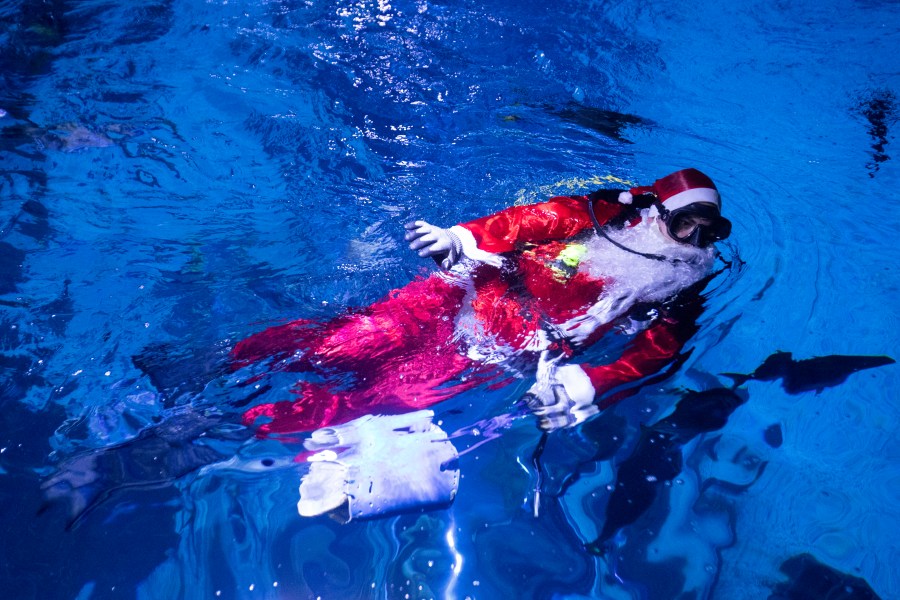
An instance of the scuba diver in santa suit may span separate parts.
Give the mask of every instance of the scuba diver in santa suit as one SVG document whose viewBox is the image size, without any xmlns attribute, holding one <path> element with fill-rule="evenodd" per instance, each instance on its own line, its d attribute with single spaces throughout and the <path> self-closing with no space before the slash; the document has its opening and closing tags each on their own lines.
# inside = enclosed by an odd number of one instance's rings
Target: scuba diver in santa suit
<svg viewBox="0 0 900 600">
<path fill-rule="evenodd" d="M 261 434 L 309 431 L 370 414 L 394 414 L 426 408 L 503 372 L 515 378 L 537 376 L 526 398 L 544 430 L 577 424 L 613 403 L 609 390 L 653 374 L 672 362 L 694 330 L 698 308 L 677 300 L 678 294 L 709 276 L 716 253 L 713 243 L 730 235 L 731 223 L 720 215 L 721 199 L 711 179 L 696 169 L 685 169 L 663 177 L 650 186 L 621 190 L 601 190 L 587 196 L 554 197 L 543 203 L 508 208 L 498 213 L 445 229 L 418 220 L 407 225 L 406 239 L 421 257 L 434 257 L 444 270 L 389 293 L 383 301 L 323 323 L 300 320 L 272 327 L 239 342 L 231 351 L 235 368 L 266 360 L 270 369 L 317 372 L 323 383 L 298 382 L 292 400 L 254 406 L 245 413 L 245 423 L 255 424 Z M 614 331 L 634 336 L 622 355 L 605 365 L 579 364 L 579 353 Z"/>
<path fill-rule="evenodd" d="M 710 275 L 717 252 L 713 244 L 729 236 L 732 224 L 720 215 L 721 199 L 711 179 L 695 169 L 684 169 L 657 180 L 653 185 L 625 190 L 601 190 L 585 196 L 560 196 L 539 204 L 510 207 L 498 213 L 444 229 L 419 220 L 407 225 L 406 239 L 421 257 L 432 257 L 444 269 L 391 292 L 382 301 L 325 322 L 299 320 L 268 328 L 237 343 L 231 351 L 233 369 L 314 372 L 318 381 L 301 381 L 291 390 L 294 399 L 252 406 L 243 417 L 262 436 L 311 432 L 303 443 L 307 451 L 297 458 L 310 467 L 301 480 L 298 512 L 302 517 L 328 513 L 339 519 L 370 518 L 409 509 L 447 505 L 455 496 L 459 481 L 458 454 L 448 435 L 433 420 L 432 405 L 490 380 L 497 385 L 532 376 L 535 381 L 523 399 L 545 432 L 578 424 L 627 395 L 610 391 L 650 376 L 674 361 L 694 330 L 701 308 L 700 289 Z M 615 332 L 632 337 L 617 359 L 596 365 L 580 359 L 585 350 Z M 258 381 L 258 372 L 243 383 Z"/>
</svg>

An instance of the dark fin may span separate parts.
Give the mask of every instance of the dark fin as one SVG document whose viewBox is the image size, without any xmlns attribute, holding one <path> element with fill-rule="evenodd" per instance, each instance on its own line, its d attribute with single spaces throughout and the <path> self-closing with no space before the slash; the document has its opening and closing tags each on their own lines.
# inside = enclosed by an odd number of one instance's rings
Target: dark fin
<svg viewBox="0 0 900 600">
<path fill-rule="evenodd" d="M 715 388 L 710 390 L 685 392 L 677 404 L 673 413 L 652 427 L 655 432 L 664 431 L 671 432 L 684 443 L 700 434 L 718 430 L 722 428 L 736 408 L 745 403 L 746 399 L 731 389 L 725 388 Z"/>
<path fill-rule="evenodd" d="M 732 379 L 733 383 L 732 389 L 736 389 L 748 381 L 753 379 L 753 376 L 749 374 L 731 373 L 721 373 L 722 376 Z"/>
<path fill-rule="evenodd" d="M 157 391 L 165 398 L 166 406 L 173 406 L 179 398 L 200 394 L 209 382 L 230 372 L 228 350 L 215 344 L 202 349 L 195 349 L 180 347 L 172 343 L 157 343 L 146 347 L 141 353 L 132 357 L 132 363 L 147 376 Z"/>
<path fill-rule="evenodd" d="M 238 444 L 252 434 L 246 429 L 223 428 L 222 418 L 187 411 L 141 432 L 136 438 L 120 444 L 87 452 L 63 461 L 52 475 L 43 482 L 41 487 L 47 501 L 46 507 L 54 503 L 67 504 L 70 520 L 68 528 L 73 528 L 98 507 L 123 490 L 147 490 L 168 487 L 178 479 L 202 467 L 227 457 L 222 450 L 197 440 L 218 440 Z"/>
<path fill-rule="evenodd" d="M 766 381 L 773 381 L 781 377 L 784 377 L 794 362 L 792 358 L 792 353 L 788 352 L 778 351 L 766 358 L 764 362 L 753 372 L 752 376 L 754 379 Z"/>
<path fill-rule="evenodd" d="M 650 125 L 649 121 L 635 115 L 579 104 L 573 102 L 560 109 L 550 109 L 549 112 L 562 119 L 584 128 L 593 130 L 607 137 L 626 143 L 633 143 L 624 136 L 624 132 L 631 126 Z"/>
</svg>

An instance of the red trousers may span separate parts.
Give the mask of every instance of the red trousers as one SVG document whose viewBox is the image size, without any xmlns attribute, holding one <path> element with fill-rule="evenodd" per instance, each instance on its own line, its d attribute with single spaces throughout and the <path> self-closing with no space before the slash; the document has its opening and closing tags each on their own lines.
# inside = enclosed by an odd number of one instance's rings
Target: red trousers
<svg viewBox="0 0 900 600">
<path fill-rule="evenodd" d="M 454 337 L 454 322 L 466 291 L 437 275 L 413 282 L 363 310 L 320 323 L 300 320 L 269 328 L 237 343 L 232 352 L 235 369 L 264 360 L 271 361 L 271 369 L 314 372 L 322 377 L 323 383 L 299 382 L 291 391 L 295 399 L 255 406 L 244 413 L 245 424 L 256 424 L 260 433 L 285 433 L 307 431 L 348 421 L 366 414 L 390 414 L 425 408 L 472 387 L 484 380 L 476 374 L 485 370 L 462 354 Z M 468 370 L 474 377 L 461 378 Z"/>
</svg>

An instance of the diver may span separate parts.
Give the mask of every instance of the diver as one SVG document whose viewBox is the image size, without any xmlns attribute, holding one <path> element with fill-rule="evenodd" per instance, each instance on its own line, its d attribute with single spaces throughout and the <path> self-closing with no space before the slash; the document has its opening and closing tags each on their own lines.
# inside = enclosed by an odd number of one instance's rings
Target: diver
<svg viewBox="0 0 900 600">
<path fill-rule="evenodd" d="M 614 389 L 645 378 L 672 363 L 695 330 L 701 307 L 699 291 L 711 274 L 717 251 L 714 244 L 730 235 L 731 223 L 721 215 L 721 198 L 711 178 L 695 169 L 683 169 L 657 180 L 653 185 L 623 190 L 603 189 L 585 196 L 559 196 L 539 204 L 510 207 L 496 214 L 444 229 L 419 220 L 407 225 L 405 239 L 420 256 L 434 258 L 443 269 L 389 293 L 386 298 L 366 308 L 323 322 L 298 320 L 266 329 L 237 343 L 231 352 L 233 370 L 263 362 L 268 370 L 316 373 L 316 381 L 300 381 L 291 391 L 294 399 L 256 405 L 245 412 L 244 421 L 263 435 L 312 431 L 372 414 L 396 414 L 421 410 L 487 381 L 500 385 L 522 378 L 536 378 L 524 399 L 545 431 L 577 424 L 625 397 Z M 581 358 L 586 349 L 615 331 L 632 337 L 616 360 L 595 365 Z"/>
<path fill-rule="evenodd" d="M 326 514 L 341 520 L 373 518 L 407 510 L 448 505 L 454 499 L 460 479 L 457 440 L 466 431 L 444 432 L 429 406 L 484 383 L 495 387 L 531 377 L 535 381 L 513 414 L 492 417 L 493 427 L 504 429 L 526 408 L 535 414 L 543 432 L 576 425 L 639 389 L 634 384 L 675 363 L 702 310 L 701 289 L 712 274 L 717 242 L 729 236 L 731 223 L 720 215 L 721 197 L 710 179 L 695 169 L 686 169 L 659 179 L 651 186 L 552 198 L 540 204 L 510 207 L 496 214 L 444 229 L 419 220 L 407 225 L 406 241 L 422 257 L 433 257 L 443 269 L 391 292 L 377 303 L 326 322 L 299 320 L 266 329 L 235 344 L 228 357 L 233 383 L 254 391 L 243 401 L 249 404 L 269 387 L 261 380 L 276 373 L 305 372 L 291 390 L 295 399 L 253 405 L 242 414 L 246 427 L 209 434 L 223 418 L 187 410 L 182 418 L 114 448 L 73 459 L 43 485 L 49 499 L 70 499 L 73 524 L 115 490 L 159 483 L 201 467 L 205 473 L 237 468 L 302 470 L 297 511 L 305 518 Z M 284 456 L 255 460 L 254 444 L 279 435 Z M 222 457 L 222 449 L 246 441 L 247 447 L 234 458 Z M 213 447 L 194 444 L 198 436 L 223 442 Z M 152 354 L 134 359 L 139 367 L 153 364 Z M 767 377 L 762 367 L 747 378 Z"/>
</svg>

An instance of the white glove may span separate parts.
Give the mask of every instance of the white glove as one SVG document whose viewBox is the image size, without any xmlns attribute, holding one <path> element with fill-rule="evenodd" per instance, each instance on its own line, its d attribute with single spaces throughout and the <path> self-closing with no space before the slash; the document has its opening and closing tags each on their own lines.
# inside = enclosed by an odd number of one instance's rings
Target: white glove
<svg viewBox="0 0 900 600">
<path fill-rule="evenodd" d="M 434 257 L 444 269 L 449 269 L 457 263 L 462 253 L 462 244 L 458 237 L 449 230 L 434 226 L 424 221 L 415 221 L 405 225 L 407 232 L 404 239 L 410 243 L 410 249 L 418 251 L 418 255 L 422 257 Z"/>
<path fill-rule="evenodd" d="M 595 391 L 590 379 L 579 365 L 568 365 L 556 366 L 563 356 L 548 360 L 548 351 L 544 350 L 541 355 L 536 375 L 536 382 L 529 390 L 524 399 L 529 408 L 539 418 L 538 427 L 546 432 L 579 424 L 599 412 L 599 407 L 594 403 Z"/>
</svg>

